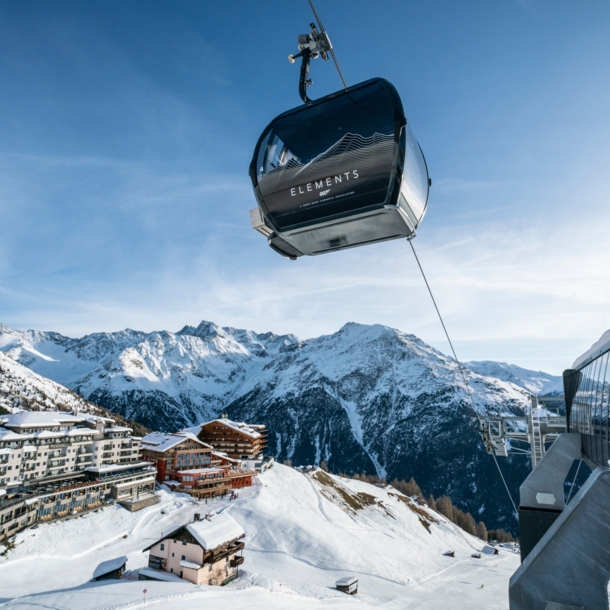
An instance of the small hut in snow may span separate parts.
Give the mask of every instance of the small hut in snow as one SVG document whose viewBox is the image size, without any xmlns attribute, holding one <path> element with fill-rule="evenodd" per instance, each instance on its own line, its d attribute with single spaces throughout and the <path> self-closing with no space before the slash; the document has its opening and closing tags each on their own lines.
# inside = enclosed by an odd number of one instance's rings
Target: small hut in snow
<svg viewBox="0 0 610 610">
<path fill-rule="evenodd" d="M 92 580 L 95 581 L 110 579 L 120 579 L 125 568 L 127 560 L 127 556 L 122 556 L 120 557 L 102 562 L 98 565 L 94 571 Z"/>
</svg>

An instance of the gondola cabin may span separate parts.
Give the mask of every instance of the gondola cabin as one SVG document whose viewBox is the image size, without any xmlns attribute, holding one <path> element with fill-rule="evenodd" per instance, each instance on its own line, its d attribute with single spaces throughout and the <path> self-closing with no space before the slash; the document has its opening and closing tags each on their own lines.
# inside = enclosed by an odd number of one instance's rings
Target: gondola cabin
<svg viewBox="0 0 610 610">
<path fill-rule="evenodd" d="M 314 255 L 413 235 L 426 211 L 430 182 L 424 156 L 405 117 L 401 101 L 396 89 L 387 80 L 376 78 L 287 111 L 272 121 L 258 141 L 250 167 L 250 175 L 258 204 L 250 213 L 253 228 L 267 237 L 269 245 L 278 253 L 293 260 L 302 255 Z"/>
</svg>

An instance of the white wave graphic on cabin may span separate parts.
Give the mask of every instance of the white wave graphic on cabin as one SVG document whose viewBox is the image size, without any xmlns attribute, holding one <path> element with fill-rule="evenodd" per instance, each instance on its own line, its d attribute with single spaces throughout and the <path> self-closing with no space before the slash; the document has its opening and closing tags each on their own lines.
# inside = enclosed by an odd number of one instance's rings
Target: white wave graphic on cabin
<svg viewBox="0 0 610 610">
<path fill-rule="evenodd" d="M 263 196 L 292 187 L 296 183 L 300 184 L 317 181 L 330 177 L 335 173 L 337 168 L 364 171 L 373 167 L 386 168 L 390 173 L 394 152 L 394 136 L 377 133 L 366 138 L 357 134 L 347 133 L 340 140 L 305 164 L 293 158 L 283 165 L 275 168 L 263 176 L 258 182 Z"/>
</svg>

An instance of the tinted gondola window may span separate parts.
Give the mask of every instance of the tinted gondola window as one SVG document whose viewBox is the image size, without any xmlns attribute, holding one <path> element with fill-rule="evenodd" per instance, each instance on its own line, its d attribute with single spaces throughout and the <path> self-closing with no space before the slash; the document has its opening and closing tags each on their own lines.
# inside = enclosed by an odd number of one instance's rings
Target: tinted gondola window
<svg viewBox="0 0 610 610">
<path fill-rule="evenodd" d="M 258 186 L 269 215 L 282 230 L 317 221 L 330 216 L 348 213 L 385 202 L 388 195 L 394 157 L 394 110 L 387 92 L 379 82 L 338 95 L 319 104 L 313 104 L 281 117 L 272 124 L 262 140 L 258 151 L 256 173 Z"/>
<path fill-rule="evenodd" d="M 426 164 L 420 147 L 409 125 L 406 126 L 406 154 L 401 193 L 406 200 L 418 224 L 423 217 L 426 208 L 429 190 L 428 175 Z"/>
</svg>

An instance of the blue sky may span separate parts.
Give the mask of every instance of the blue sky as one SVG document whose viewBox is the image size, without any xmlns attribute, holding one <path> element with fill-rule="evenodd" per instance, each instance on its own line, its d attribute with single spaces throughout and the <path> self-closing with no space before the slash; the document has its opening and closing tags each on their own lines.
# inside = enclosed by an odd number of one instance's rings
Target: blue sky
<svg viewBox="0 0 610 610">
<path fill-rule="evenodd" d="M 273 253 L 249 225 L 248 210 L 255 205 L 246 169 L 259 134 L 275 115 L 298 104 L 298 66 L 286 61 L 312 17 L 306 0 L 251 2 L 151 1 L 21 2 L 0 3 L 0 320 L 11 327 L 56 330 L 72 336 L 124 328 L 175 330 L 203 319 L 259 331 L 292 332 L 303 338 L 333 332 L 348 321 L 386 324 L 417 335 L 445 352 L 449 349 L 406 241 L 398 241 L 290 262 Z M 461 359 L 501 360 L 558 373 L 610 326 L 610 145 L 610 87 L 608 80 L 610 5 L 604 1 L 466 0 L 429 2 L 316 0 L 349 85 L 380 75 L 395 83 L 434 179 L 428 212 L 414 241 Z M 340 88 L 340 80 L 332 64 L 316 60 L 312 66 L 312 98 Z"/>
</svg>

